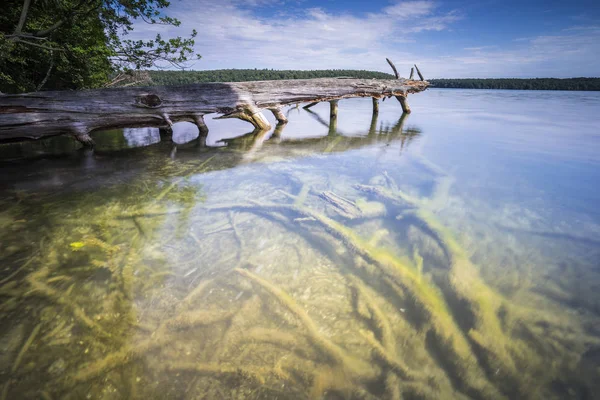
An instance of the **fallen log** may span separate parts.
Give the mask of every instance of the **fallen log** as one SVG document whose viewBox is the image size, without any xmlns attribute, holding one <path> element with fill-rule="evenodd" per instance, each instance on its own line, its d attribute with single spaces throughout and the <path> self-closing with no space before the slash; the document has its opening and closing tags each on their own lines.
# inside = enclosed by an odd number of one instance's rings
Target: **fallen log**
<svg viewBox="0 0 600 400">
<path fill-rule="evenodd" d="M 167 127 L 178 121 L 194 122 L 204 136 L 208 131 L 203 119 L 204 115 L 214 113 L 223 114 L 218 118 L 238 118 L 249 122 L 258 130 L 270 129 L 270 125 L 261 110 L 269 109 L 280 123 L 288 122 L 281 110 L 282 106 L 301 103 L 313 103 L 327 101 L 336 102 L 340 99 L 360 97 L 371 97 L 376 99 L 394 96 L 400 100 L 406 113 L 410 110 L 404 106 L 407 95 L 425 90 L 430 84 L 426 81 L 417 81 L 401 78 L 392 80 L 337 78 L 316 79 L 194 84 L 182 86 L 111 88 L 76 91 L 52 91 L 10 95 L 0 93 L 0 141 L 18 141 L 65 134 L 70 134 L 84 144 L 94 144 L 88 133 L 98 130 L 126 127 Z"/>
</svg>

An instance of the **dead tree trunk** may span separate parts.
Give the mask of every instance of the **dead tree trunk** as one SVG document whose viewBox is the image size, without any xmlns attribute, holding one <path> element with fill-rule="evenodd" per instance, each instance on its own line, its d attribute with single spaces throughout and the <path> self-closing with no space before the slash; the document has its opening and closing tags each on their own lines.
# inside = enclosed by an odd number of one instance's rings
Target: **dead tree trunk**
<svg viewBox="0 0 600 400">
<path fill-rule="evenodd" d="M 379 99 L 375 98 L 372 99 L 373 110 L 373 114 L 378 114 L 379 112 Z"/>
<path fill-rule="evenodd" d="M 197 124 L 204 135 L 208 132 L 202 116 L 211 113 L 223 114 L 220 118 L 238 118 L 249 122 L 257 129 L 267 129 L 271 126 L 262 113 L 264 109 L 271 110 L 280 124 L 288 121 L 280 110 L 281 106 L 299 103 L 311 103 L 359 97 L 379 98 L 393 96 L 406 99 L 407 94 L 421 92 L 429 86 L 428 82 L 402 79 L 390 80 L 334 78 L 319 79 L 195 84 L 185 86 L 112 88 L 77 91 L 53 91 L 11 95 L 0 95 L 0 141 L 16 141 L 65 134 L 69 134 L 85 143 L 90 144 L 89 133 L 96 130 L 124 127 L 167 127 L 178 121 L 189 121 Z"/>
</svg>

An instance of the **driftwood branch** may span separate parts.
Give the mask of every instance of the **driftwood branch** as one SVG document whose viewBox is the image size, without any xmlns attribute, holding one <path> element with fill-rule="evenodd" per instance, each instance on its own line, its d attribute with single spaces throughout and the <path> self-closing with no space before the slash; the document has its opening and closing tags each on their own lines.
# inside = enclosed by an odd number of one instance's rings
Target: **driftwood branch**
<svg viewBox="0 0 600 400">
<path fill-rule="evenodd" d="M 424 78 L 421 72 L 415 63 L 414 68 L 415 68 L 418 75 L 421 81 L 424 81 Z"/>
<path fill-rule="evenodd" d="M 208 133 L 208 128 L 204 120 L 204 116 L 201 114 L 196 114 L 193 116 L 193 120 L 196 125 L 199 129 L 199 134 L 202 136 L 206 136 Z"/>
<path fill-rule="evenodd" d="M 413 81 L 402 78 L 394 80 L 333 78 L 317 79 L 268 81 L 225 83 L 207 83 L 166 87 L 128 87 L 75 91 L 52 91 L 0 96 L 0 141 L 16 141 L 65 134 L 69 134 L 87 144 L 92 143 L 88 133 L 92 131 L 124 127 L 166 127 L 181 121 L 194 122 L 205 136 L 207 131 L 203 116 L 212 113 L 221 114 L 221 118 L 238 118 L 249 122 L 257 129 L 270 129 L 270 124 L 261 111 L 270 110 L 280 124 L 288 121 L 281 111 L 282 106 L 303 103 L 331 102 L 332 120 L 337 114 L 337 100 L 360 97 L 384 98 L 394 96 L 400 100 L 404 111 L 408 112 L 404 104 L 408 94 L 421 92 L 430 85 L 425 81 Z"/>
<path fill-rule="evenodd" d="M 270 107 L 269 110 L 271 111 L 278 122 L 278 123 L 283 124 L 287 123 L 288 121 L 287 117 L 284 115 L 281 109 L 281 107 Z"/>
<path fill-rule="evenodd" d="M 396 79 L 400 79 L 400 76 L 395 66 L 392 61 L 388 58 L 386 58 L 386 60 L 391 67 L 393 71 L 396 78 Z"/>
<path fill-rule="evenodd" d="M 373 114 L 378 114 L 379 112 L 379 99 L 375 98 L 372 98 L 373 111 Z"/>
<path fill-rule="evenodd" d="M 403 113 L 410 114 L 411 112 L 410 106 L 408 104 L 406 100 L 406 97 L 402 96 L 396 96 L 397 100 L 400 102 L 403 112 Z"/>
</svg>

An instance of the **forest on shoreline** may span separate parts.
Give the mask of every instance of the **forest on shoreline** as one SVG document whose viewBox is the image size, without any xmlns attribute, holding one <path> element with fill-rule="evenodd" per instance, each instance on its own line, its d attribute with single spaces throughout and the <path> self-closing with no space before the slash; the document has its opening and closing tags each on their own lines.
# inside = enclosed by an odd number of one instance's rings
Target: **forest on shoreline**
<svg viewBox="0 0 600 400">
<path fill-rule="evenodd" d="M 486 79 L 431 79 L 430 81 L 434 87 L 441 88 L 485 89 L 531 90 L 556 90 L 579 91 L 600 91 L 600 78 L 531 78 L 527 79 L 521 78 L 490 78 Z"/>
<path fill-rule="evenodd" d="M 332 69 L 328 70 L 284 70 L 262 69 L 221 69 L 219 70 L 191 71 L 148 71 L 151 85 L 179 85 L 208 82 L 234 82 L 264 80 L 325 78 L 332 77 L 348 77 L 368 79 L 394 79 L 393 75 L 377 71 Z M 488 79 L 428 79 L 432 86 L 438 88 L 492 89 L 538 90 L 600 91 L 600 78 L 533 78 L 529 79 L 509 78 L 490 78 Z"/>
</svg>

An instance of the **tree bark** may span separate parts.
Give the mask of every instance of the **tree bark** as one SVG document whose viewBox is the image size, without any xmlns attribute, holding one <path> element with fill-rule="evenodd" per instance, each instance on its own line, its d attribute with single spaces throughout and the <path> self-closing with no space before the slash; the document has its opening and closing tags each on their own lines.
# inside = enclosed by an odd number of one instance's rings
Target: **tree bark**
<svg viewBox="0 0 600 400">
<path fill-rule="evenodd" d="M 181 121 L 196 122 L 202 130 L 206 130 L 203 120 L 197 117 L 212 113 L 223 114 L 221 118 L 238 118 L 251 122 L 258 130 L 271 127 L 260 110 L 268 109 L 274 112 L 279 121 L 283 122 L 282 114 L 277 111 L 279 107 L 290 104 L 328 101 L 358 97 L 380 98 L 390 96 L 402 97 L 425 90 L 429 85 L 427 81 L 330 78 L 316 79 L 227 83 L 206 83 L 181 86 L 111 88 L 76 91 L 53 91 L 11 95 L 0 95 L 0 141 L 16 141 L 65 134 L 70 134 L 89 143 L 89 133 L 96 130 L 124 127 L 162 127 Z"/>
<path fill-rule="evenodd" d="M 286 124 L 288 121 L 287 117 L 284 115 L 280 107 L 271 107 L 268 109 L 272 112 L 279 124 Z"/>
<path fill-rule="evenodd" d="M 38 86 L 37 85 L 36 91 L 40 91 L 50 77 L 52 70 L 54 66 L 54 56 L 53 51 L 50 51 L 50 64 L 45 76 Z"/>
<path fill-rule="evenodd" d="M 15 29 L 14 34 L 17 38 L 21 33 L 26 21 L 29 9 L 31 2 L 31 0 L 24 0 L 24 4 L 23 4 L 19 21 L 17 26 Z"/>
<path fill-rule="evenodd" d="M 415 68 L 418 75 L 419 76 L 421 81 L 424 81 L 425 80 L 421 72 L 415 63 L 414 68 Z"/>
<path fill-rule="evenodd" d="M 397 69 L 392 61 L 388 58 L 386 58 L 386 60 L 392 69 L 396 78 L 397 79 L 401 79 L 401 78 L 397 70 Z"/>
<path fill-rule="evenodd" d="M 408 104 L 406 100 L 406 97 L 398 96 L 396 96 L 397 100 L 400 102 L 403 112 L 403 113 L 410 114 L 411 112 L 410 106 Z"/>
</svg>

